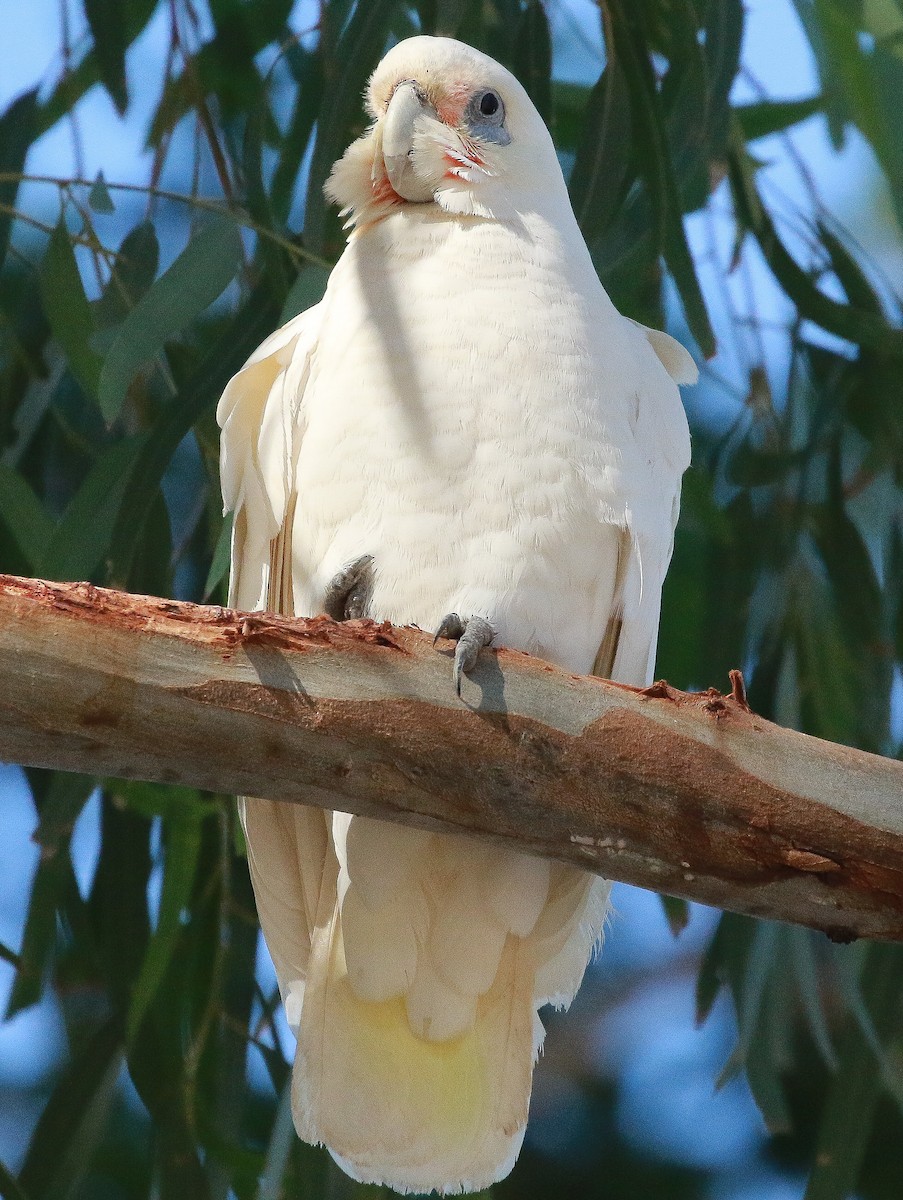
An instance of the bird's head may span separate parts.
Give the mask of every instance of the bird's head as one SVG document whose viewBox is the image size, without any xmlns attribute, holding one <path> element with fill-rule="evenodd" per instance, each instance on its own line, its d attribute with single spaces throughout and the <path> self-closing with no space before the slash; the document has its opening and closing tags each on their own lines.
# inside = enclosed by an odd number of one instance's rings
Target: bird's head
<svg viewBox="0 0 903 1200">
<path fill-rule="evenodd" d="M 539 202 L 542 195 L 565 187 L 550 135 L 523 87 L 507 69 L 474 48 L 449 38 L 420 36 L 402 41 L 385 56 L 371 77 L 365 101 L 374 122 L 335 165 L 326 186 L 327 196 L 339 204 L 352 225 L 365 225 L 407 204 L 436 204 L 449 213 L 502 220 Z"/>
</svg>

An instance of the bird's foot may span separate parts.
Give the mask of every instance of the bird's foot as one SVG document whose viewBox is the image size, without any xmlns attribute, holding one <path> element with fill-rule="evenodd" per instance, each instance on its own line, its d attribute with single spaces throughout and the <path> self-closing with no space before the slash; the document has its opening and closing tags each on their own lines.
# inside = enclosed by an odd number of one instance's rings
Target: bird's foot
<svg viewBox="0 0 903 1200">
<path fill-rule="evenodd" d="M 461 618 L 457 613 L 450 613 L 443 618 L 435 634 L 434 645 L 441 637 L 457 641 L 453 674 L 456 692 L 460 698 L 463 674 L 468 674 L 475 666 L 480 650 L 492 642 L 495 632 L 489 622 L 482 618 L 475 616 L 465 619 Z"/>
<path fill-rule="evenodd" d="M 372 555 L 364 555 L 345 566 L 335 574 L 327 587 L 324 600 L 324 611 L 336 621 L 358 619 L 366 615 L 373 589 L 374 559 Z"/>
</svg>

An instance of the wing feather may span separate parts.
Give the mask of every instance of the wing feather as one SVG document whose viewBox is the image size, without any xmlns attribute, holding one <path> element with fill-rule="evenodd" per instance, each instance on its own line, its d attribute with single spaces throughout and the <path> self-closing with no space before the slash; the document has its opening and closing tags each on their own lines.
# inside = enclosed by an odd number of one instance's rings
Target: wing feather
<svg viewBox="0 0 903 1200">
<path fill-rule="evenodd" d="M 303 399 L 321 316 L 318 305 L 298 316 L 267 338 L 228 385 L 218 405 L 217 419 L 221 427 L 221 482 L 226 510 L 234 510 L 230 602 L 243 609 L 261 609 L 294 615 L 291 533 L 296 503 L 294 480 L 295 464 L 304 426 Z M 324 811 L 252 797 L 239 797 L 239 812 L 247 843 L 249 868 L 262 927 L 276 970 L 290 1025 L 299 1024 L 314 928 L 328 859 L 329 839 Z"/>
<path fill-rule="evenodd" d="M 627 525 L 620 543 L 612 608 L 592 673 L 636 686 L 647 686 L 652 680 L 658 633 L 662 589 L 672 553 L 679 510 L 681 479 L 690 461 L 689 434 L 677 384 L 695 382 L 698 372 L 695 363 L 683 346 L 668 334 L 625 319 L 624 328 L 632 337 L 637 363 L 636 409 L 631 425 L 635 441 L 637 471 L 627 506 Z"/>
<path fill-rule="evenodd" d="M 281 579 L 275 588 L 269 587 L 274 564 L 290 572 L 291 557 L 287 542 L 293 510 L 294 468 L 304 424 L 303 394 L 309 377 L 310 362 L 322 318 L 320 304 L 297 316 L 265 340 L 227 386 L 219 402 L 216 417 L 221 429 L 220 470 L 225 512 L 234 512 L 229 603 L 249 611 L 269 607 L 289 614 L 294 610 L 286 605 L 285 582 Z"/>
</svg>

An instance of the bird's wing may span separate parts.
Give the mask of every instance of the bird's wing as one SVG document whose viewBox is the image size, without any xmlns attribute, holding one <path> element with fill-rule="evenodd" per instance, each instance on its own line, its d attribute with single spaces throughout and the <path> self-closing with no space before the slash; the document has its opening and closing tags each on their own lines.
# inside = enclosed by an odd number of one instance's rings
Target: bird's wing
<svg viewBox="0 0 903 1200">
<path fill-rule="evenodd" d="M 216 417 L 221 429 L 220 472 L 225 511 L 234 513 L 229 604 L 245 610 L 268 609 L 291 614 L 290 590 L 290 536 L 294 491 L 294 464 L 304 425 L 303 399 L 322 316 L 322 304 L 306 310 L 269 336 L 228 384 L 218 404 Z M 288 580 L 275 577 L 288 571 Z"/>
<path fill-rule="evenodd" d="M 695 382 L 698 373 L 695 363 L 684 347 L 668 334 L 625 320 L 625 327 L 634 342 L 637 370 L 635 419 L 631 423 L 636 446 L 636 477 L 631 479 L 626 526 L 620 540 L 612 611 L 593 668 L 594 674 L 639 687 L 651 683 L 658 632 L 662 586 L 670 562 L 679 510 L 681 478 L 689 463 L 689 434 L 677 384 Z"/>
<path fill-rule="evenodd" d="M 624 474 L 630 490 L 625 507 L 626 527 L 620 532 L 614 569 L 615 579 L 609 619 L 593 666 L 593 674 L 638 686 L 651 682 L 657 639 L 662 585 L 670 560 L 679 506 L 681 476 L 689 461 L 689 437 L 677 383 L 695 381 L 696 367 L 687 351 L 668 335 L 625 320 L 623 328 L 633 343 L 630 361 L 636 364 L 635 388 L 636 414 L 631 426 L 636 445 L 630 472 Z M 537 1004 L 547 1003 L 566 1008 L 578 990 L 592 946 L 600 939 L 608 906 L 610 883 L 573 867 L 555 864 L 550 881 L 549 900 L 531 938 L 538 968 L 534 987 Z"/>
<path fill-rule="evenodd" d="M 320 304 L 294 318 L 266 339 L 226 388 L 216 412 L 221 429 L 221 479 L 225 508 L 234 512 L 229 604 L 245 610 L 264 609 L 293 616 L 291 532 L 295 505 L 295 462 L 304 427 L 304 394 L 322 315 Z M 243 796 L 238 802 L 258 910 L 291 1025 L 298 1022 L 320 892 L 329 858 L 327 815 L 321 810 Z"/>
</svg>

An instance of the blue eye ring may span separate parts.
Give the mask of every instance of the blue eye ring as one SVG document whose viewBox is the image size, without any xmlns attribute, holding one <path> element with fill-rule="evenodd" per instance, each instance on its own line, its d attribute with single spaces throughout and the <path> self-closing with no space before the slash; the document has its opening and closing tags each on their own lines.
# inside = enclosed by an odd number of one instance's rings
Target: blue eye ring
<svg viewBox="0 0 903 1200">
<path fill-rule="evenodd" d="M 466 110 L 466 118 L 469 129 L 476 136 L 501 145 L 507 145 L 511 139 L 504 125 L 505 119 L 505 106 L 501 96 L 494 89 L 484 88 L 477 91 L 470 97 Z"/>
</svg>

